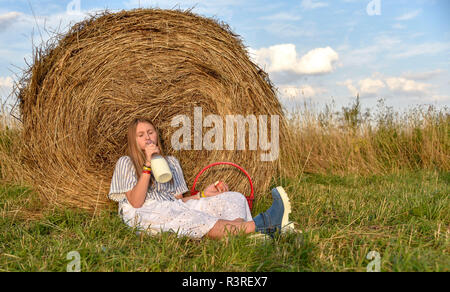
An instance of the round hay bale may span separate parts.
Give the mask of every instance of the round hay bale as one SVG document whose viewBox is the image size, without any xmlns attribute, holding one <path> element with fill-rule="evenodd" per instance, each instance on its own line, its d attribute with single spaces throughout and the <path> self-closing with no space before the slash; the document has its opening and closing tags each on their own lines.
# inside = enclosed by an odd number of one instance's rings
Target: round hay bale
<svg viewBox="0 0 450 292">
<path fill-rule="evenodd" d="M 137 9 L 115 13 L 105 12 L 93 16 L 73 26 L 70 31 L 51 44 L 36 51 L 34 61 L 21 82 L 22 86 L 18 94 L 23 125 L 23 149 L 20 153 L 29 182 L 46 201 L 53 205 L 82 208 L 93 211 L 108 204 L 107 194 L 117 158 L 126 154 L 126 134 L 128 125 L 137 115 L 152 119 L 160 130 L 166 155 L 174 155 L 181 163 L 187 184 L 190 189 L 195 176 L 204 167 L 212 162 L 229 161 L 242 166 L 252 177 L 256 197 L 268 192 L 269 184 L 279 164 L 278 160 L 263 162 L 259 156 L 267 151 L 258 146 L 257 150 L 249 150 L 249 126 L 246 130 L 246 150 L 225 150 L 225 136 L 222 150 L 194 150 L 194 129 L 191 135 L 191 149 L 174 150 L 170 138 L 180 127 L 171 126 L 172 119 L 179 115 L 189 116 L 193 128 L 195 107 L 201 107 L 203 118 L 210 114 L 219 115 L 223 120 L 225 129 L 226 115 L 241 115 L 268 116 L 268 140 L 272 139 L 270 115 L 279 116 L 279 138 L 280 148 L 285 138 L 286 122 L 274 89 L 266 73 L 251 61 L 240 38 L 224 23 L 197 15 L 188 10 Z M 211 168 L 201 176 L 197 190 L 219 179 L 225 180 L 232 190 L 249 195 L 250 189 L 246 176 L 231 166 Z M 203 127 L 203 135 L 209 129 Z"/>
</svg>

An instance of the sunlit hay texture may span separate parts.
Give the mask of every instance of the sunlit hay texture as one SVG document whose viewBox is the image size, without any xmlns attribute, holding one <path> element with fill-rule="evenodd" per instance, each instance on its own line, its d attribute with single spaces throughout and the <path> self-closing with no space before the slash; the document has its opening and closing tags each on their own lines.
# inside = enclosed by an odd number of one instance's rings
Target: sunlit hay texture
<svg viewBox="0 0 450 292">
<path fill-rule="evenodd" d="M 197 15 L 188 10 L 137 9 L 115 13 L 103 12 L 73 26 L 68 33 L 54 40 L 54 42 L 36 50 L 33 63 L 23 77 L 18 95 L 23 126 L 23 147 L 20 153 L 24 174 L 39 195 L 48 203 L 55 206 L 76 207 L 93 211 L 109 205 L 107 197 L 115 164 L 118 158 L 126 154 L 127 125 L 138 115 L 153 119 L 161 132 L 166 155 L 173 155 L 180 160 L 188 187 L 191 188 L 195 175 L 204 167 L 213 162 L 228 161 L 240 165 L 250 174 L 254 184 L 256 197 L 270 194 L 268 189 L 272 177 L 281 167 L 279 160 L 263 162 L 259 155 L 270 152 L 258 146 L 257 151 L 249 150 L 249 132 L 246 128 L 246 150 L 194 150 L 194 107 L 202 107 L 203 120 L 209 114 L 220 115 L 225 125 L 226 115 L 268 115 L 267 129 L 269 142 L 271 137 L 270 115 L 279 115 L 279 144 L 281 148 L 287 135 L 285 118 L 273 86 L 266 73 L 251 61 L 242 40 L 224 23 Z M 217 166 L 201 175 L 197 190 L 219 179 L 226 181 L 232 190 L 250 195 L 250 187 L 246 177 L 235 168 Z M 172 119 L 178 115 L 187 115 L 192 122 L 191 150 L 173 150 L 170 137 L 182 126 L 171 126 Z M 203 128 L 204 135 L 209 128 Z"/>
</svg>

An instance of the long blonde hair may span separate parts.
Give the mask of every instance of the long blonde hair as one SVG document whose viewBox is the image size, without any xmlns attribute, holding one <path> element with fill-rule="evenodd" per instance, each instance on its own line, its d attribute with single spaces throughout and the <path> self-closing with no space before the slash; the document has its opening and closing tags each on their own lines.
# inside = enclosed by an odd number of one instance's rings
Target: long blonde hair
<svg viewBox="0 0 450 292">
<path fill-rule="evenodd" d="M 160 155 L 165 156 L 164 153 L 163 145 L 161 142 L 160 133 L 158 129 L 155 125 L 151 120 L 147 118 L 140 117 L 134 119 L 130 124 L 128 128 L 127 143 L 127 153 L 130 157 L 135 167 L 137 177 L 139 179 L 142 173 L 143 166 L 145 162 L 145 154 L 140 148 L 137 144 L 136 139 L 136 131 L 138 123 L 146 122 L 150 124 L 154 127 L 157 134 L 157 145 L 160 150 Z M 151 178 L 151 182 L 153 183 L 154 178 Z"/>
</svg>

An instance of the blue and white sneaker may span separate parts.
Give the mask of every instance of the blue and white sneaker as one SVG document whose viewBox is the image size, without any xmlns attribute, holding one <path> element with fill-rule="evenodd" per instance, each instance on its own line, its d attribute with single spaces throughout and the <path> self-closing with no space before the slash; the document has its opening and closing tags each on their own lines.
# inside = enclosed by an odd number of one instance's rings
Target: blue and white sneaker
<svg viewBox="0 0 450 292">
<path fill-rule="evenodd" d="M 272 206 L 266 211 L 257 215 L 257 216 L 253 218 L 256 227 L 255 231 L 272 236 L 276 233 L 281 232 L 282 228 L 290 223 L 289 220 L 289 215 L 291 212 L 291 207 L 289 199 L 284 189 L 280 186 L 275 188 L 271 190 L 273 202 Z"/>
</svg>

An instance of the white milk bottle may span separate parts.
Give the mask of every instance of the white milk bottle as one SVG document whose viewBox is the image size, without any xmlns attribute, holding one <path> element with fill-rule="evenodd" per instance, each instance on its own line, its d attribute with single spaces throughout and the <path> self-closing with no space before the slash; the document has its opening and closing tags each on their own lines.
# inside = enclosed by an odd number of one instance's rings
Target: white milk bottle
<svg viewBox="0 0 450 292">
<path fill-rule="evenodd" d="M 151 168 L 154 176 L 157 182 L 161 183 L 165 183 L 171 180 L 172 178 L 172 174 L 168 165 L 167 161 L 162 156 L 158 154 L 153 154 L 151 160 Z"/>
<path fill-rule="evenodd" d="M 164 157 L 158 154 L 153 154 L 150 163 L 151 161 L 151 170 L 157 182 L 161 183 L 165 183 L 171 180 L 172 178 L 172 174 L 168 164 Z M 146 143 L 148 144 L 152 143 L 151 141 L 150 143 Z"/>
</svg>

